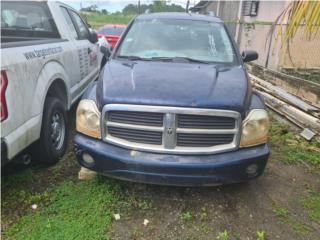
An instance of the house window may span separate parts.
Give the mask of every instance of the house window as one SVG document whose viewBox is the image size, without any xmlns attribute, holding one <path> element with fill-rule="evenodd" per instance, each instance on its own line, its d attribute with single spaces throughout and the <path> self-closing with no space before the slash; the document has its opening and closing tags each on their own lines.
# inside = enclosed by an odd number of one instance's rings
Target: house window
<svg viewBox="0 0 320 240">
<path fill-rule="evenodd" d="M 255 1 L 251 0 L 253 1 L 244 1 L 243 10 L 243 15 L 246 16 L 257 16 L 258 12 L 259 5 L 259 1 Z"/>
</svg>

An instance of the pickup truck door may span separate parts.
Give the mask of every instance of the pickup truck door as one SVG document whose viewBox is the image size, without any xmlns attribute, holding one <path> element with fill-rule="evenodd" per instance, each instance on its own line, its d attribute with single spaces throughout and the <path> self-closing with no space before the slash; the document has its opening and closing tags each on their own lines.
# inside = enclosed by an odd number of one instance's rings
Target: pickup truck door
<svg viewBox="0 0 320 240">
<path fill-rule="evenodd" d="M 68 59 L 65 63 L 66 68 L 67 68 L 70 73 L 70 80 L 71 92 L 70 90 L 72 101 L 76 98 L 79 93 L 78 92 L 78 84 L 81 79 L 80 70 L 80 63 L 78 51 L 76 44 L 78 44 L 76 42 L 78 38 L 78 34 L 67 8 L 63 6 L 60 6 L 64 19 L 67 26 L 65 26 L 67 29 L 68 34 L 69 32 L 69 40 L 70 46 L 67 53 L 69 56 L 72 55 L 72 57 Z"/>
<path fill-rule="evenodd" d="M 98 48 L 98 43 L 92 43 L 88 40 L 90 35 L 90 32 L 87 26 L 78 13 L 70 9 L 67 9 L 72 19 L 74 25 L 77 32 L 78 37 L 75 42 L 75 44 L 77 47 L 79 59 L 80 67 L 80 78 L 78 83 L 79 85 L 79 91 L 81 92 L 89 83 L 97 78 L 99 70 L 98 59 L 97 60 Z"/>
</svg>

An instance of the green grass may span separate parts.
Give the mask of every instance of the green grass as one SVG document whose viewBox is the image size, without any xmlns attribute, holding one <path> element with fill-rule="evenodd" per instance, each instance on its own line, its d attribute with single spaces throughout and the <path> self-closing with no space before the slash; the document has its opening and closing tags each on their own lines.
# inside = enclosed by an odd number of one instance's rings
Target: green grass
<svg viewBox="0 0 320 240">
<path fill-rule="evenodd" d="M 92 28 L 96 29 L 106 24 L 127 24 L 132 20 L 134 16 L 118 15 L 111 15 L 95 14 L 91 14 L 89 15 L 83 15 L 84 17 L 91 26 Z"/>
<path fill-rule="evenodd" d="M 318 222 L 320 225 L 320 193 L 312 192 L 311 192 L 309 196 L 303 200 L 303 207 L 307 210 L 309 217 L 312 221 Z"/>
<path fill-rule="evenodd" d="M 284 208 L 278 207 L 277 207 L 273 209 L 274 214 L 281 219 L 285 219 L 288 218 L 289 214 L 288 210 Z"/>
<path fill-rule="evenodd" d="M 30 182 L 34 180 L 34 173 L 33 169 L 29 168 L 25 170 L 9 176 L 3 178 L 1 182 L 1 187 L 3 188 L 19 186 L 22 184 L 24 184 Z"/>
<path fill-rule="evenodd" d="M 2 177 L 1 182 L 1 191 L 5 190 L 5 195 L 2 195 L 1 200 L 2 200 L 1 207 L 2 209 L 8 207 L 10 208 L 12 203 L 15 203 L 15 205 L 24 207 L 32 202 L 37 203 L 39 199 L 43 199 L 46 197 L 42 197 L 42 193 L 33 193 L 27 190 L 23 187 L 31 184 L 35 179 L 34 172 L 36 171 L 31 168 L 27 169 L 12 175 Z"/>
<path fill-rule="evenodd" d="M 202 207 L 199 216 L 200 214 L 199 218 L 202 222 L 203 221 L 207 220 L 208 216 L 207 209 L 204 207 Z"/>
<path fill-rule="evenodd" d="M 271 125 L 270 134 L 270 143 L 274 150 L 280 150 L 281 152 L 280 160 L 281 160 L 285 163 L 290 164 L 294 164 L 303 162 L 309 165 L 314 168 L 320 168 L 320 152 L 319 154 L 320 146 L 320 142 L 315 139 L 309 142 L 304 139 L 297 133 L 292 132 L 288 125 L 280 123 L 273 121 Z"/>
<path fill-rule="evenodd" d="M 278 206 L 273 209 L 274 214 L 279 218 L 281 224 L 286 224 L 290 225 L 295 232 L 300 235 L 303 236 L 307 234 L 311 231 L 311 228 L 306 224 L 292 217 L 287 209 L 280 207 L 279 208 Z"/>
<path fill-rule="evenodd" d="M 257 240 L 265 240 L 266 239 L 265 232 L 263 231 L 258 231 L 256 232 L 257 238 Z"/>
<path fill-rule="evenodd" d="M 213 231 L 213 230 L 214 229 L 207 224 L 201 224 L 200 227 L 199 226 L 201 232 L 206 235 L 207 234 Z"/>
<path fill-rule="evenodd" d="M 193 216 L 191 212 L 188 211 L 186 212 L 181 213 L 180 218 L 181 220 L 185 222 L 190 221 L 193 219 Z"/>
<path fill-rule="evenodd" d="M 224 232 L 219 232 L 217 238 L 215 239 L 222 240 L 229 240 L 229 232 L 228 234 L 227 230 L 222 231 Z"/>
<path fill-rule="evenodd" d="M 113 206 L 117 201 L 118 186 L 113 181 L 102 178 L 95 178 L 94 180 L 83 182 L 78 182 L 67 181 L 48 192 L 47 195 L 49 199 L 45 207 L 39 206 L 37 210 L 32 210 L 20 219 L 20 221 L 12 226 L 5 232 L 5 236 L 9 239 L 49 239 L 53 240 L 68 239 L 75 239 L 82 240 L 89 239 L 93 240 L 98 239 L 108 239 L 106 234 L 112 222 Z"/>
</svg>

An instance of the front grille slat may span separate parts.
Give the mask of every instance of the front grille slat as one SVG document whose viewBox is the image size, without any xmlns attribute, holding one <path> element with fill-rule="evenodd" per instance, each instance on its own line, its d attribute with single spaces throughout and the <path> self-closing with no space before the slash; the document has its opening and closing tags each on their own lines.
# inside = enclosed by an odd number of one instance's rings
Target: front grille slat
<svg viewBox="0 0 320 240">
<path fill-rule="evenodd" d="M 231 143 L 234 137 L 234 135 L 232 134 L 178 134 L 177 137 L 177 146 L 189 146 L 206 147 Z"/>
<path fill-rule="evenodd" d="M 120 128 L 114 127 L 108 127 L 108 133 L 115 137 L 124 139 L 130 141 L 148 144 L 156 144 L 160 145 L 162 142 L 162 133 L 160 132 L 155 132 L 139 130 L 127 129 Z"/>
<path fill-rule="evenodd" d="M 109 121 L 123 123 L 140 125 L 155 126 L 162 126 L 163 124 L 163 113 L 151 113 L 141 112 L 121 111 L 111 111 L 108 115 L 108 119 Z"/>
<path fill-rule="evenodd" d="M 205 109 L 187 108 L 179 108 L 155 106 L 129 105 L 114 107 L 104 106 L 105 121 L 103 133 L 104 139 L 109 142 L 133 149 L 159 152 L 183 154 L 186 153 L 196 154 L 207 153 L 212 153 L 235 149 L 237 145 L 240 122 L 240 114 L 230 111 Z"/>
<path fill-rule="evenodd" d="M 234 129 L 235 127 L 235 119 L 230 117 L 217 116 L 195 115 L 182 114 L 178 115 L 178 127 L 183 128 L 189 128 L 208 129 Z"/>
</svg>

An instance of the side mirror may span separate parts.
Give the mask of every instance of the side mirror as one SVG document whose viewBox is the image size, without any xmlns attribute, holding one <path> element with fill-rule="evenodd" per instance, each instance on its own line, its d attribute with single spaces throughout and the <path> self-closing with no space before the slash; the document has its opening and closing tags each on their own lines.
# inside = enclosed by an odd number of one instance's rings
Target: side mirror
<svg viewBox="0 0 320 240">
<path fill-rule="evenodd" d="M 258 59 L 258 53 L 255 51 L 249 50 L 245 50 L 247 51 L 243 51 L 241 55 L 242 57 L 243 62 L 248 62 L 253 61 Z"/>
<path fill-rule="evenodd" d="M 88 39 L 91 43 L 95 43 L 98 42 L 98 36 L 96 32 L 92 30 L 89 32 L 89 36 Z"/>
<path fill-rule="evenodd" d="M 110 57 L 111 53 L 110 49 L 104 46 L 100 46 L 100 51 L 106 58 L 107 59 Z"/>
</svg>

